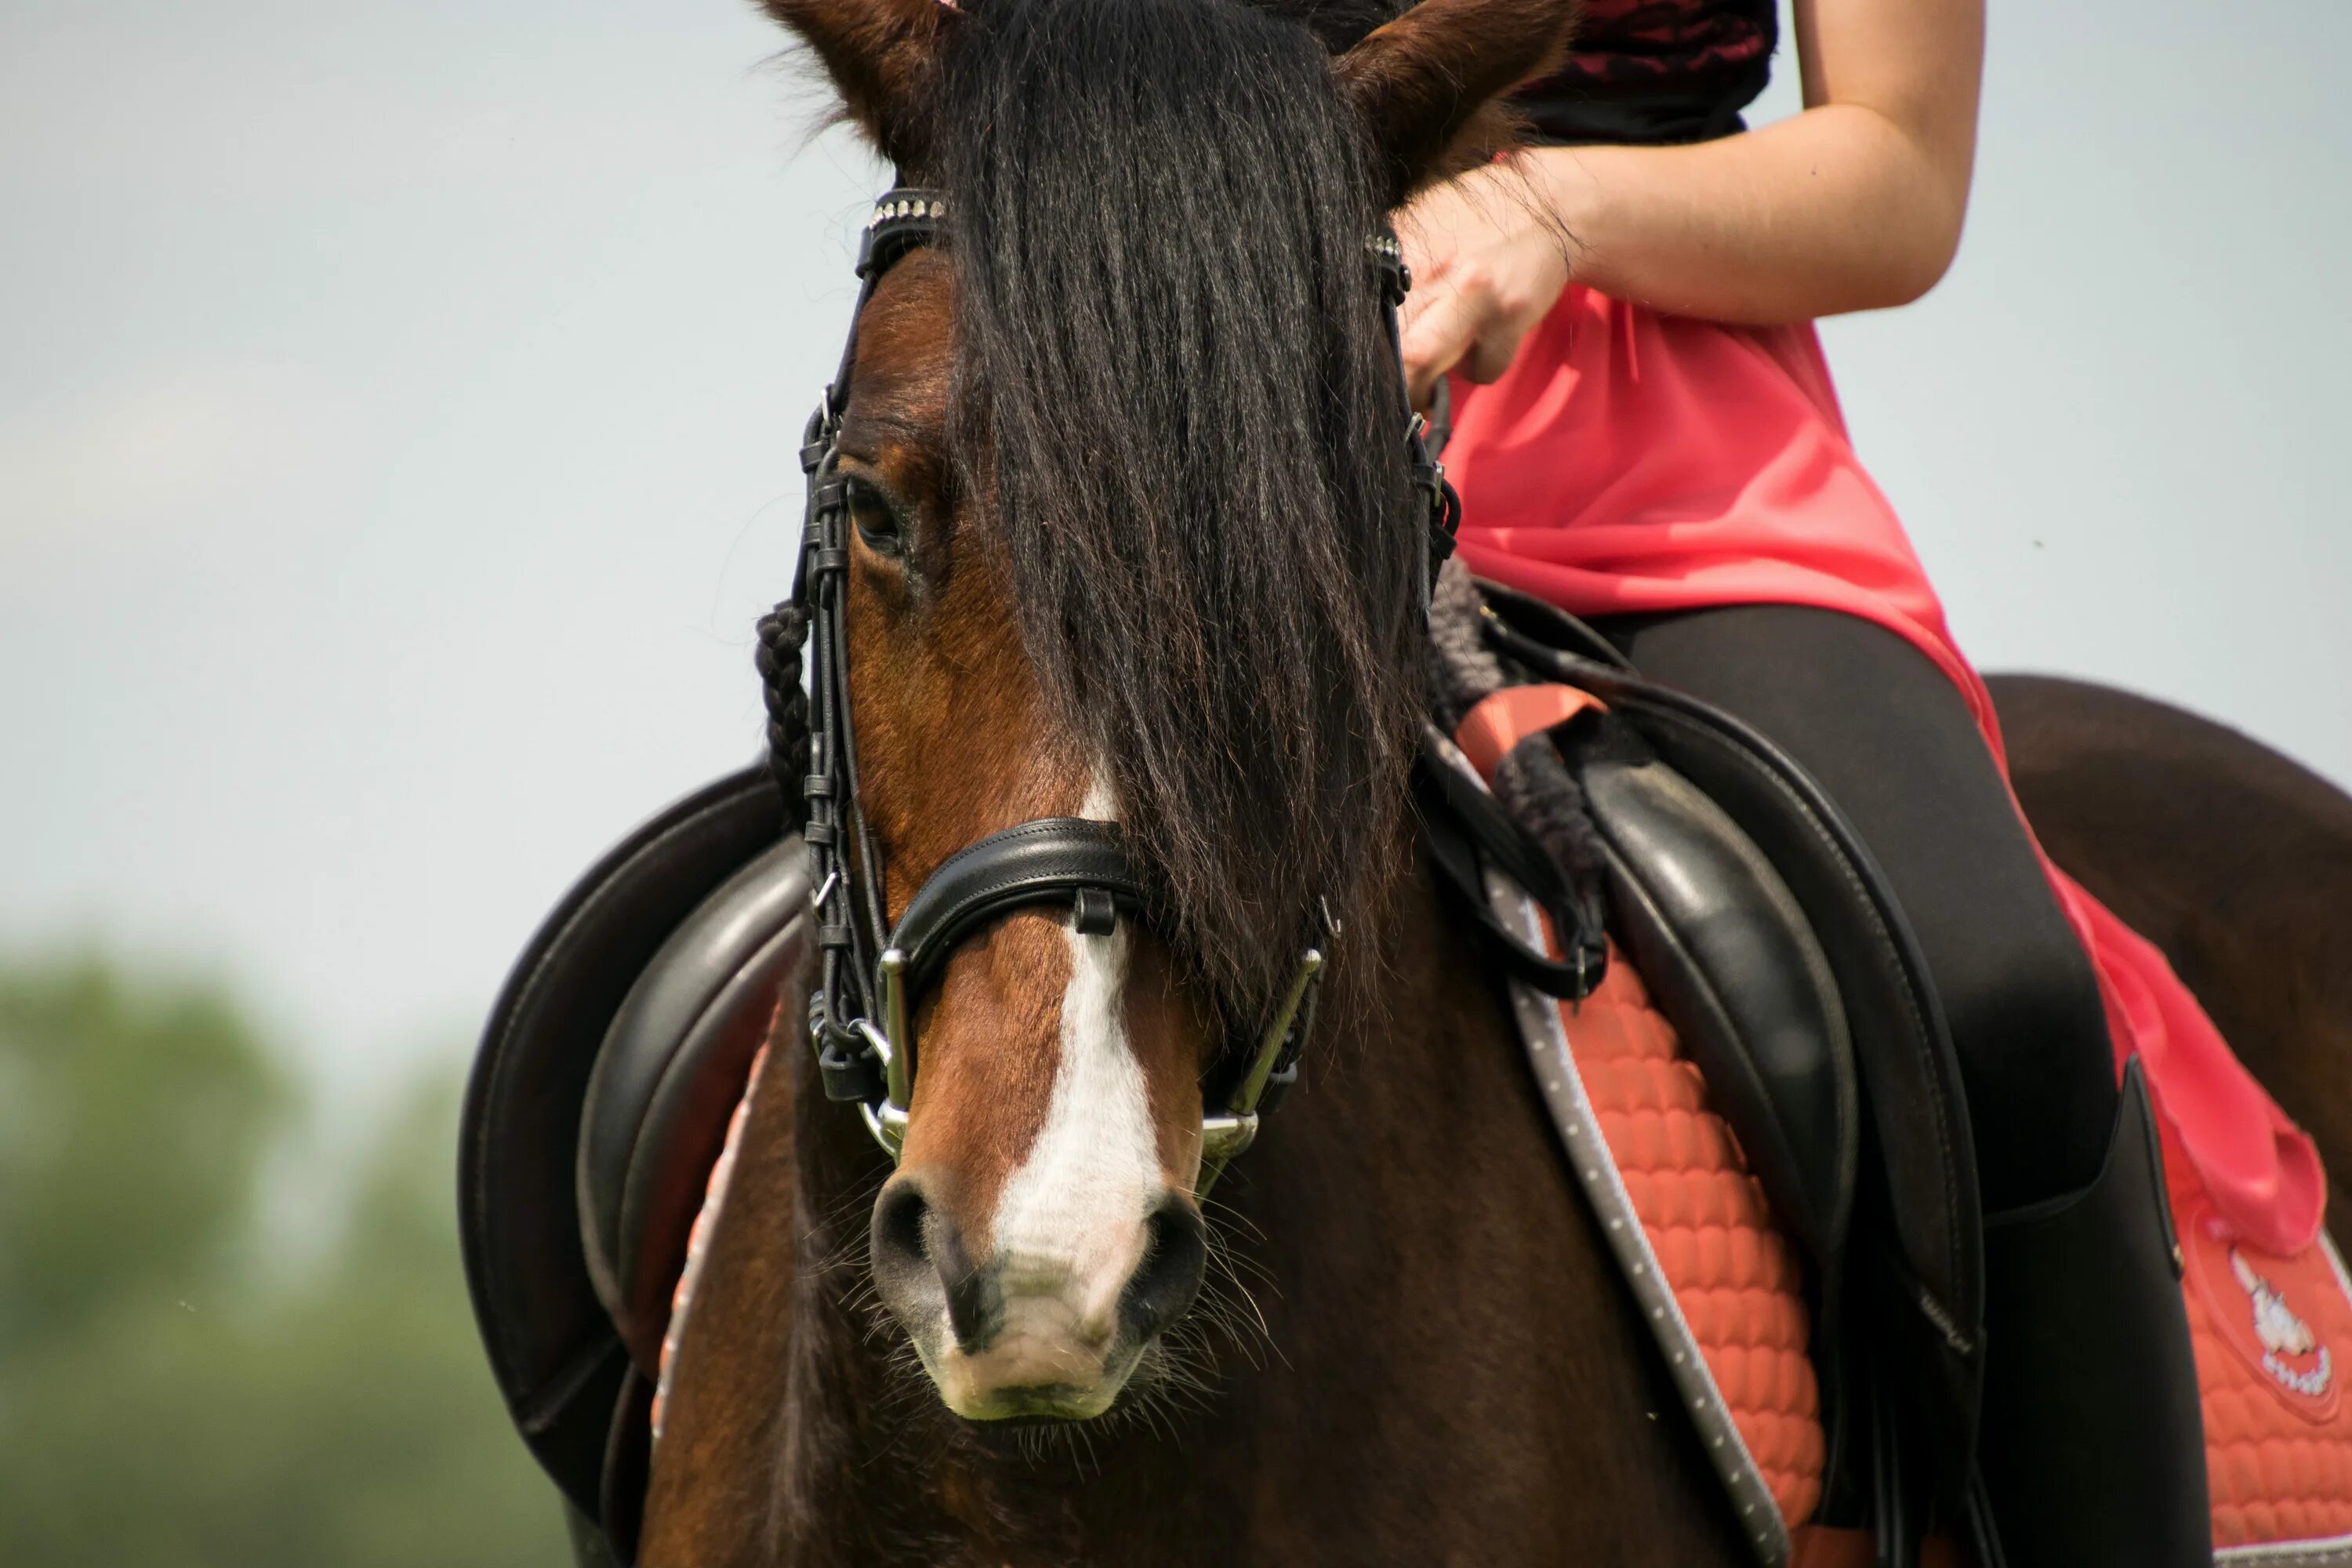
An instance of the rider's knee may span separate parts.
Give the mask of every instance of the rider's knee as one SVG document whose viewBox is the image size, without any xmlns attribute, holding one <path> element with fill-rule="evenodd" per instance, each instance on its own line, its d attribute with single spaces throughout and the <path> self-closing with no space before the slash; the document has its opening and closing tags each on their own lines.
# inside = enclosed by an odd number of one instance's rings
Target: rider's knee
<svg viewBox="0 0 2352 1568">
<path fill-rule="evenodd" d="M 1988 937 L 1971 962 L 1940 989 L 1968 1094 L 1986 1201 L 1995 1208 L 2034 1200 L 2082 1185 L 2095 1176 L 2104 1152 L 2114 1098 L 2115 1068 L 2105 1009 L 2089 958 L 2062 921 L 2054 932 L 2007 931 Z"/>
</svg>

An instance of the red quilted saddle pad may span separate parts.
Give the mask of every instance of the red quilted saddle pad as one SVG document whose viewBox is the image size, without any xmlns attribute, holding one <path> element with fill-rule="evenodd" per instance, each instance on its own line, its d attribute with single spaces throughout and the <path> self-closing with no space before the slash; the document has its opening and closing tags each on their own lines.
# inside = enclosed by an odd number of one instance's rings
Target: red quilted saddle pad
<svg viewBox="0 0 2352 1568">
<path fill-rule="evenodd" d="M 1797 1256 L 1777 1228 L 1730 1129 L 1709 1106 L 1706 1082 L 1664 1017 L 1654 1007 L 1633 965 L 1613 950 L 1605 980 L 1581 1005 L 1561 1005 L 1561 1021 L 1580 1079 L 1643 1228 L 1744 1442 L 1762 1472 L 1784 1519 L 1793 1527 L 1808 1519 L 1822 1496 L 1825 1448 L 1815 1371 L 1808 1352 L 1810 1325 Z"/>
<path fill-rule="evenodd" d="M 2333 1549 L 2352 1563 L 2352 1402 L 2341 1397 L 2346 1355 L 2352 1352 L 2352 1293 L 2341 1259 L 2325 1235 L 2293 1257 L 2267 1253 L 2233 1236 L 2176 1149 L 2168 1127 L 2165 1131 L 2168 1181 L 2184 1264 L 2182 1285 L 2200 1386 L 2216 1550 L 2225 1561 L 2234 1549 L 2305 1543 L 2312 1551 Z M 2274 1554 L 2243 1552 L 2250 1562 Z"/>
</svg>

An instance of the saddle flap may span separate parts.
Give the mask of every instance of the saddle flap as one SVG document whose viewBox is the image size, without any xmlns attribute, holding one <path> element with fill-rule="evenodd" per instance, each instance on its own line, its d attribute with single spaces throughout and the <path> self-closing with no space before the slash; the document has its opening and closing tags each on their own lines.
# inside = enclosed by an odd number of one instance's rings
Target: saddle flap
<svg viewBox="0 0 2352 1568">
<path fill-rule="evenodd" d="M 477 1321 L 498 1384 L 525 1443 L 575 1510 L 596 1518 L 609 1427 L 631 1363 L 588 1269 L 578 1198 L 577 1146 L 590 1078 L 611 1022 L 646 963 L 703 899 L 780 837 L 773 783 L 762 768 L 732 773 L 678 802 L 628 836 L 576 882 L 541 924 L 514 967 L 486 1025 L 461 1111 L 458 1185 L 461 1250 Z"/>
<path fill-rule="evenodd" d="M 1966 1104 L 1948 1028 L 1903 916 L 1861 844 L 1809 777 L 1759 738 L 1677 693 L 1646 700 L 1627 689 L 1619 703 L 1669 763 L 1714 798 L 1777 866 L 1807 914 L 1838 981 L 1869 1106 L 1870 1245 L 1856 1247 L 1854 1279 L 1866 1292 L 1846 1321 L 1878 1342 L 1871 1354 L 1901 1398 L 1913 1403 L 1926 1461 L 1923 1478 L 1943 1510 L 1957 1510 L 1971 1467 L 1981 1394 L 1985 1303 L 1980 1208 Z"/>
<path fill-rule="evenodd" d="M 691 1226 L 752 1063 L 783 1007 L 806 993 L 815 952 L 806 848 L 795 837 L 768 847 L 693 910 L 647 962 L 605 1033 L 583 1107 L 578 1142 L 578 1203 L 586 1267 L 640 1373 L 653 1377 Z"/>
<path fill-rule="evenodd" d="M 1840 1277 L 1859 1158 L 1860 1109 L 1851 1041 L 1835 977 L 1804 913 L 1770 862 L 1713 800 L 1660 761 L 1621 720 L 1603 717 L 1563 737 L 1562 749 L 1606 847 L 1612 921 L 1661 1011 L 1673 1022 L 1779 1215 L 1832 1282 Z"/>
</svg>

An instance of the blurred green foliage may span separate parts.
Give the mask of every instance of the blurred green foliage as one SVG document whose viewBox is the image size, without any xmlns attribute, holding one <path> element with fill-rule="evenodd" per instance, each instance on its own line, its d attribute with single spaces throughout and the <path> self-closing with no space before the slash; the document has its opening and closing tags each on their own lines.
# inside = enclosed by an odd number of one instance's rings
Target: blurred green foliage
<svg viewBox="0 0 2352 1568">
<path fill-rule="evenodd" d="M 232 1000 L 215 989 L 135 977 L 94 958 L 30 969 L 0 964 L 0 1562 L 15 1568 L 394 1568 L 567 1564 L 557 1500 L 507 1425 L 476 1338 L 458 1261 L 452 1190 L 457 1084 L 453 1071 L 421 1085 L 357 1154 L 347 1206 L 324 1249 L 289 1268 L 284 1239 L 267 1234 L 262 1174 L 302 1120 L 295 1086 Z"/>
</svg>

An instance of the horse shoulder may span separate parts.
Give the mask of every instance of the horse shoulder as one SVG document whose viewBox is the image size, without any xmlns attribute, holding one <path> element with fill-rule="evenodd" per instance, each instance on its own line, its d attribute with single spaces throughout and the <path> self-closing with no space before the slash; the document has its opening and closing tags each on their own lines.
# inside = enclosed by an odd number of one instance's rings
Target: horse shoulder
<svg viewBox="0 0 2352 1568">
<path fill-rule="evenodd" d="M 775 1395 L 787 1386 L 794 1348 L 794 1301 L 802 1273 L 793 1237 L 803 1233 L 795 1150 L 800 1073 L 785 1070 L 765 1072 L 745 1123 L 734 1167 L 696 1288 L 695 1308 L 678 1336 L 659 1447 L 651 1471 L 639 1561 L 648 1568 L 693 1563 L 698 1568 L 762 1568 L 780 1560 L 776 1458 L 785 1445 L 788 1402 Z"/>
</svg>

